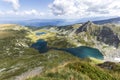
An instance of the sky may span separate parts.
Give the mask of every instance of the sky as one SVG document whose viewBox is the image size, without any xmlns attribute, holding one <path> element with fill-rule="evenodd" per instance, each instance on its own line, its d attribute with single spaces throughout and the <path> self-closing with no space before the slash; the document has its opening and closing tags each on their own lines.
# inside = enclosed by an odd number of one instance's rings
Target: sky
<svg viewBox="0 0 120 80">
<path fill-rule="evenodd" d="M 113 16 L 117 17 L 120 16 L 120 0 L 0 0 L 0 19 L 78 19 L 83 18 L 100 17 L 109 17 Z"/>
</svg>

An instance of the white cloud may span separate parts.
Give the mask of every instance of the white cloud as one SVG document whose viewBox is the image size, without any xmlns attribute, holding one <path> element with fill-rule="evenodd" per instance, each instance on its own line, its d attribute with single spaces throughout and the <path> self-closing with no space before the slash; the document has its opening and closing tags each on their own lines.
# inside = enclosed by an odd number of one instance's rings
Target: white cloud
<svg viewBox="0 0 120 80">
<path fill-rule="evenodd" d="M 23 15 L 32 15 L 41 16 L 45 14 L 34 9 L 27 11 L 23 11 Z"/>
<path fill-rule="evenodd" d="M 3 11 L 0 11 L 0 15 L 4 15 L 5 17 L 5 15 L 14 16 L 20 16 L 18 17 L 22 16 L 20 17 L 25 16 L 39 16 L 37 17 L 42 16 L 46 15 L 42 12 L 38 11 L 34 9 L 30 10 L 26 10 L 22 11 L 12 11 L 14 10 L 5 11 L 1 12 Z"/>
<path fill-rule="evenodd" d="M 12 4 L 12 5 L 14 9 L 14 10 L 18 10 L 20 6 L 19 1 L 20 0 L 2 0 L 4 1 Z"/>
<path fill-rule="evenodd" d="M 120 0 L 54 0 L 54 1 L 53 3 L 49 5 L 49 7 L 54 15 L 57 15 L 61 16 L 59 15 L 70 16 L 76 16 L 81 17 L 90 16 L 88 17 L 95 16 L 119 16 L 120 14 Z"/>
</svg>

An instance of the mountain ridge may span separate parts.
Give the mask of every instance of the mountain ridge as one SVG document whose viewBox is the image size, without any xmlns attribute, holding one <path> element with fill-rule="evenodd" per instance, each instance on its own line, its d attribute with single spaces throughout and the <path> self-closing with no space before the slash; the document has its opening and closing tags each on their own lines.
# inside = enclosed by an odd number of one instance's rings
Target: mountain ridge
<svg viewBox="0 0 120 80">
<path fill-rule="evenodd" d="M 120 24 L 120 17 L 115 17 L 117 18 L 112 18 L 103 20 L 93 21 L 95 24 L 104 24 L 111 23 L 116 24 Z"/>
</svg>

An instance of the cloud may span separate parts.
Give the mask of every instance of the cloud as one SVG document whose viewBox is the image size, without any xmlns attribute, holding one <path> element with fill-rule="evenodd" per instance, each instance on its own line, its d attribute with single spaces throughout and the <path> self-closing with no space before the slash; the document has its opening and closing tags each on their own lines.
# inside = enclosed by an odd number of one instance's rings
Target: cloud
<svg viewBox="0 0 120 80">
<path fill-rule="evenodd" d="M 20 6 L 19 1 L 20 0 L 2 0 L 5 2 L 11 3 L 13 7 L 14 10 L 18 10 Z"/>
<path fill-rule="evenodd" d="M 26 15 L 34 15 L 39 16 L 43 16 L 45 14 L 42 12 L 40 12 L 34 9 L 27 11 L 23 11 L 23 13 L 21 14 Z"/>
<path fill-rule="evenodd" d="M 45 14 L 45 13 L 38 11 L 34 9 L 30 10 L 26 10 L 22 11 L 15 11 L 11 10 L 7 11 L 0 11 L 0 15 L 4 15 L 15 16 L 39 16 L 37 17 L 42 16 L 46 15 Z"/>
<path fill-rule="evenodd" d="M 62 15 L 66 16 L 64 15 L 68 16 L 72 16 L 72 15 L 81 17 L 90 16 L 119 16 L 120 14 L 120 7 L 119 3 L 120 5 L 120 0 L 54 0 L 52 4 L 49 5 L 49 7 L 51 11 L 54 15 L 62 16 Z"/>
</svg>

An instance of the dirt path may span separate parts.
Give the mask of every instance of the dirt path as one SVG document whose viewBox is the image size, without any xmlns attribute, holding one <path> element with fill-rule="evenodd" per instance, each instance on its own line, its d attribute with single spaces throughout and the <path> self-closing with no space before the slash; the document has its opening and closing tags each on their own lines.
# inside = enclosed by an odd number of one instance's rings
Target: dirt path
<svg viewBox="0 0 120 80">
<path fill-rule="evenodd" d="M 25 80 L 32 77 L 39 75 L 42 71 L 42 67 L 37 67 L 32 70 L 30 70 L 18 76 L 16 76 L 14 80 Z"/>
</svg>

